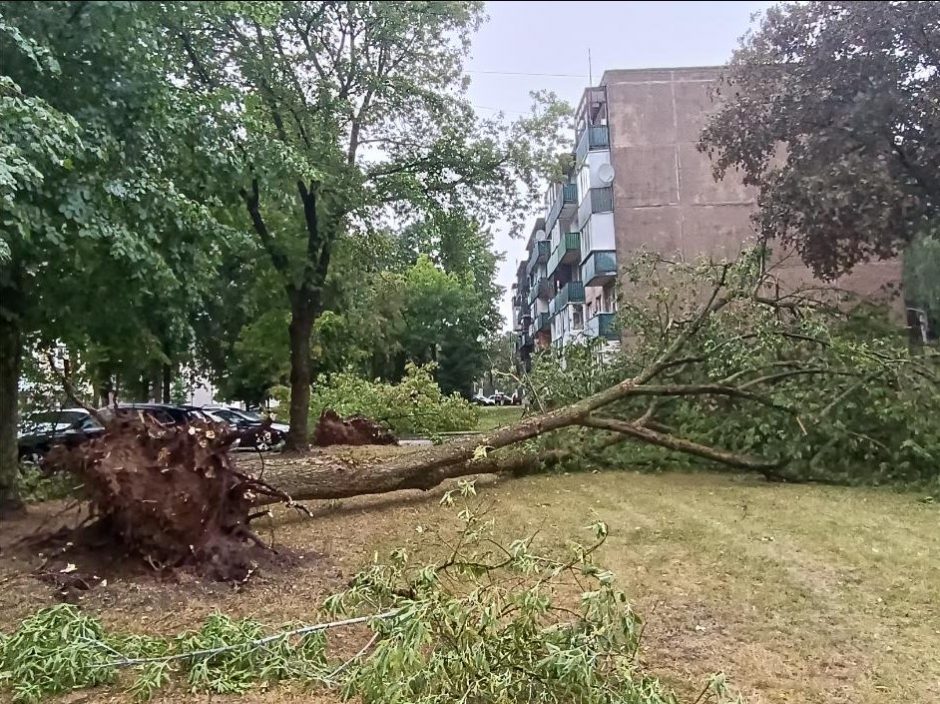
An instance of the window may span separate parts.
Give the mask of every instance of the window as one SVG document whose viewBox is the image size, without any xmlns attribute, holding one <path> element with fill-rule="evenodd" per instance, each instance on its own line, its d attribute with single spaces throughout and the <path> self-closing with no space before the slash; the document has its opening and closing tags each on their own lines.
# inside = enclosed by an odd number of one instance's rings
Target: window
<svg viewBox="0 0 940 704">
<path fill-rule="evenodd" d="M 100 427 L 97 421 L 92 417 L 88 417 L 80 424 L 79 429 L 84 430 L 96 429 L 96 428 Z"/>
<path fill-rule="evenodd" d="M 581 250 L 584 255 L 593 250 L 591 239 L 591 220 L 588 219 L 581 231 Z"/>
<path fill-rule="evenodd" d="M 616 310 L 615 304 L 614 289 L 613 285 L 608 285 L 603 288 L 604 310 L 606 312 L 612 312 Z"/>
<path fill-rule="evenodd" d="M 160 409 L 148 409 L 143 411 L 153 419 L 162 424 L 170 425 L 174 425 L 174 417 L 167 411 Z"/>
<path fill-rule="evenodd" d="M 584 321 L 583 310 L 581 305 L 572 305 L 572 330 L 582 330 Z"/>
<path fill-rule="evenodd" d="M 585 197 L 589 197 L 590 183 L 590 169 L 587 161 L 585 162 L 578 173 L 578 192 L 579 198 L 583 200 Z"/>
</svg>

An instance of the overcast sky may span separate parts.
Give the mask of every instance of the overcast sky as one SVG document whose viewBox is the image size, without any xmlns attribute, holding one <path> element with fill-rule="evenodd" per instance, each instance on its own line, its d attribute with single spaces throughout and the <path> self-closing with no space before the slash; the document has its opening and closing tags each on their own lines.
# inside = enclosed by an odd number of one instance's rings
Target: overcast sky
<svg viewBox="0 0 940 704">
<path fill-rule="evenodd" d="M 471 78 L 470 96 L 481 115 L 490 116 L 502 109 L 511 120 L 530 108 L 529 92 L 549 88 L 574 105 L 589 83 L 588 52 L 590 48 L 593 80 L 596 84 L 604 70 L 613 69 L 721 65 L 727 61 L 740 38 L 751 25 L 751 16 L 772 3 L 760 2 L 487 2 L 488 21 L 473 39 L 472 57 L 468 67 Z M 511 239 L 505 229 L 497 233 L 496 248 L 507 255 L 499 271 L 498 282 L 509 289 L 517 262 L 524 252 L 524 241 Z M 508 291 L 501 307 L 507 328 L 511 320 Z M 553 74 L 549 75 L 516 75 L 512 74 Z"/>
</svg>

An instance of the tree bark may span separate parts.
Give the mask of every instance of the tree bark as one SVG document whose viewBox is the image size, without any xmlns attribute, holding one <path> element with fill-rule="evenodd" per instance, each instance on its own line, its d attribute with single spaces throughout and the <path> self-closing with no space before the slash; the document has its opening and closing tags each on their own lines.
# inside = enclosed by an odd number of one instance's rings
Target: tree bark
<svg viewBox="0 0 940 704">
<path fill-rule="evenodd" d="M 298 291 L 292 302 L 291 320 L 289 326 L 290 354 L 290 386 L 289 429 L 286 441 L 286 449 L 293 451 L 303 451 L 309 447 L 308 434 L 308 421 L 312 379 L 310 362 L 311 346 L 310 341 L 315 313 L 309 301 Z"/>
<path fill-rule="evenodd" d="M 378 494 L 410 489 L 430 490 L 448 479 L 484 474 L 523 475 L 583 454 L 580 447 L 544 451 L 540 453 L 523 452 L 489 455 L 477 459 L 461 460 L 432 469 L 425 469 L 428 465 L 428 453 L 414 452 L 403 456 L 402 461 L 377 465 L 362 465 L 336 455 L 314 455 L 304 458 L 303 462 L 280 466 L 270 466 L 265 469 L 264 480 L 296 501 L 335 499 L 370 494 Z M 625 436 L 610 436 L 600 443 L 598 450 L 627 440 Z M 257 505 L 276 503 L 283 500 L 276 496 L 260 495 L 254 500 Z"/>
<path fill-rule="evenodd" d="M 260 185 L 256 177 L 251 183 L 251 190 L 245 189 L 240 190 L 254 228 L 268 254 L 273 267 L 284 279 L 284 287 L 291 304 L 291 320 L 289 326 L 290 356 L 290 379 L 291 395 L 289 413 L 290 428 L 286 440 L 286 450 L 302 451 L 308 448 L 308 419 L 312 377 L 310 356 L 311 348 L 310 340 L 313 324 L 320 311 L 322 288 L 330 262 L 333 233 L 320 226 L 317 202 L 317 191 L 314 183 L 307 185 L 301 180 L 296 183 L 302 206 L 307 234 L 306 254 L 299 283 L 295 278 L 287 253 L 270 232 L 260 210 Z"/>
<path fill-rule="evenodd" d="M 17 409 L 18 387 L 22 358 L 22 332 L 18 316 L 5 310 L 0 312 L 0 516 L 22 506 L 18 493 L 18 478 L 19 470 L 17 436 Z"/>
</svg>

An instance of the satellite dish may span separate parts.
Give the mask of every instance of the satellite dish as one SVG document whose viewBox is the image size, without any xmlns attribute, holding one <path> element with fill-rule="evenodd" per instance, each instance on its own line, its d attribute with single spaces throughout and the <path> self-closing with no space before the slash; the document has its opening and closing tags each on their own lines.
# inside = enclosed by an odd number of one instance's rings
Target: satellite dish
<svg viewBox="0 0 940 704">
<path fill-rule="evenodd" d="M 535 232 L 536 240 L 541 240 L 545 239 L 546 235 L 545 231 L 542 229 L 540 229 Z"/>
<path fill-rule="evenodd" d="M 597 176 L 600 181 L 606 185 L 610 185 L 613 181 L 615 175 L 613 167 L 610 163 L 604 163 L 599 166 L 597 170 Z"/>
</svg>

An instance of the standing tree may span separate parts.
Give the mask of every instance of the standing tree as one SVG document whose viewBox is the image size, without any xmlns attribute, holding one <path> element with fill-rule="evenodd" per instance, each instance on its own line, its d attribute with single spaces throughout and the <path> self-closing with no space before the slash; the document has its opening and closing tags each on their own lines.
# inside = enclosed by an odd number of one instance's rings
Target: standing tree
<svg viewBox="0 0 940 704">
<path fill-rule="evenodd" d="M 32 349 L 64 343 L 71 349 L 93 348 L 102 368 L 148 354 L 149 361 L 169 361 L 168 346 L 179 338 L 181 313 L 198 294 L 202 280 L 212 271 L 213 249 L 204 246 L 217 225 L 197 199 L 206 189 L 212 163 L 198 151 L 214 128 L 167 78 L 157 19 L 159 7 L 144 3 L 25 2 L 0 5 L 0 247 L 0 506 L 17 504 L 16 400 L 22 359 Z M 153 354 L 140 352 L 153 342 Z"/>
<path fill-rule="evenodd" d="M 745 182 L 759 189 L 757 221 L 761 235 L 795 245 L 805 261 L 822 277 L 835 277 L 863 260 L 896 256 L 918 235 L 937 237 L 940 230 L 940 38 L 940 2 L 811 2 L 782 4 L 769 9 L 756 32 L 747 36 L 733 57 L 719 92 L 721 107 L 710 120 L 702 136 L 701 148 L 714 156 L 716 177 L 734 168 L 742 170 Z"/>
<path fill-rule="evenodd" d="M 307 445 L 311 370 L 311 332 L 325 305 L 324 287 L 338 238 L 384 218 L 403 224 L 440 211 L 475 212 L 482 220 L 509 211 L 522 182 L 532 185 L 531 156 L 525 134 L 532 121 L 512 127 L 478 121 L 464 93 L 466 79 L 462 67 L 471 32 L 481 22 L 482 4 L 471 2 L 416 3 L 307 1 L 292 3 L 202 3 L 192 15 L 166 14 L 167 27 L 176 40 L 188 89 L 218 104 L 217 121 L 231 126 L 233 164 L 229 192 L 235 193 L 282 285 L 290 307 L 290 448 L 301 449 Z"/>
</svg>

